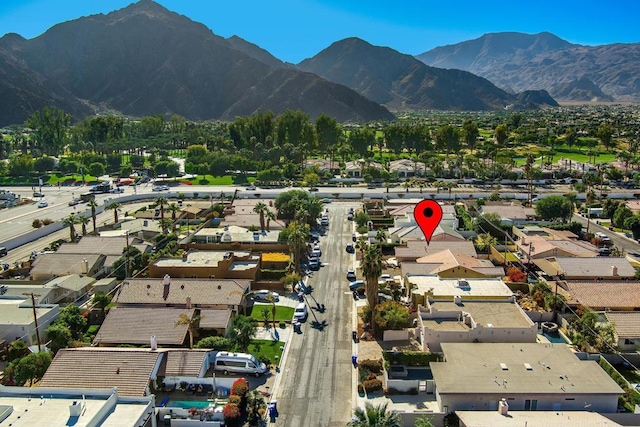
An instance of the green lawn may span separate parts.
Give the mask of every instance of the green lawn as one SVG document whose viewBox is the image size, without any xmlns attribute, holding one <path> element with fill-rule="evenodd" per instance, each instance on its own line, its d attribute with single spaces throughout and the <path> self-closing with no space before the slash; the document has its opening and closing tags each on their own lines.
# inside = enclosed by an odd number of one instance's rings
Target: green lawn
<svg viewBox="0 0 640 427">
<path fill-rule="evenodd" d="M 276 313 L 275 318 L 277 323 L 281 321 L 285 321 L 287 322 L 291 321 L 295 308 L 287 306 L 276 305 Z M 264 319 L 262 313 L 263 308 L 265 307 L 269 308 L 269 317 L 271 322 L 271 314 L 272 304 L 254 304 L 252 307 L 252 311 L 248 315 L 258 321 L 263 321 Z"/>
<path fill-rule="evenodd" d="M 264 340 L 252 340 L 248 348 L 248 353 L 253 354 L 256 358 L 260 359 L 261 356 L 267 357 L 271 364 L 277 365 L 282 357 L 282 350 L 279 348 L 284 346 L 284 342 L 280 341 Z"/>
<path fill-rule="evenodd" d="M 6 176 L 0 177 L 0 185 L 6 186 L 21 185 L 27 185 L 38 186 L 38 175 L 28 175 L 26 176 Z M 47 179 L 43 179 L 43 184 L 54 186 L 59 183 L 63 185 L 67 183 L 71 184 L 77 181 L 82 181 L 82 175 L 78 174 L 72 175 L 59 175 L 56 173 L 47 175 Z M 89 175 L 85 175 L 85 181 L 90 182 L 96 181 L 95 177 Z"/>
</svg>

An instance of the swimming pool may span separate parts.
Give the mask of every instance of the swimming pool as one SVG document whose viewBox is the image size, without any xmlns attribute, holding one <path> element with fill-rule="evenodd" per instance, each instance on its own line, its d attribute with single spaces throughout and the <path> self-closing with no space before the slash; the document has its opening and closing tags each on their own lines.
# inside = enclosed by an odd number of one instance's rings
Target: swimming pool
<svg viewBox="0 0 640 427">
<path fill-rule="evenodd" d="M 551 343 L 555 343 L 566 344 L 566 342 L 562 337 L 560 334 L 548 334 L 550 333 L 540 331 L 539 334 L 543 336 Z"/>
<path fill-rule="evenodd" d="M 422 381 L 427 380 L 433 380 L 432 370 L 428 368 L 416 368 L 406 367 L 407 375 L 404 379 L 409 380 L 418 380 Z"/>
<path fill-rule="evenodd" d="M 188 409 L 193 408 L 200 409 L 204 409 L 210 406 L 215 406 L 214 402 L 204 401 L 187 401 L 171 400 L 164 406 L 169 408 L 171 407 L 175 408 Z"/>
</svg>

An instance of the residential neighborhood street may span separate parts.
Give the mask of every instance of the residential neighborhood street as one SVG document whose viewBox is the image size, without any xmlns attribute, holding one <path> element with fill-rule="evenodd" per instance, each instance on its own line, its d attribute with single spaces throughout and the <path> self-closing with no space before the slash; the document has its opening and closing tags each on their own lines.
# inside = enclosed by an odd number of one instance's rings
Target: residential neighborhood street
<svg viewBox="0 0 640 427">
<path fill-rule="evenodd" d="M 351 241 L 353 223 L 346 220 L 348 207 L 356 207 L 357 203 L 333 203 L 328 205 L 330 224 L 325 235 L 321 237 L 322 267 L 312 275 L 307 284 L 313 288 L 312 294 L 306 296 L 309 312 L 308 320 L 302 326 L 302 334 L 293 334 L 283 377 L 277 395 L 279 416 L 275 424 L 279 426 L 343 426 L 352 418 L 352 384 L 351 379 L 353 368 L 351 361 L 352 348 L 351 331 L 353 303 L 351 294 L 347 288 L 345 274 L 355 256 L 344 251 L 346 243 Z M 318 304 L 325 306 L 325 312 L 318 308 Z"/>
</svg>

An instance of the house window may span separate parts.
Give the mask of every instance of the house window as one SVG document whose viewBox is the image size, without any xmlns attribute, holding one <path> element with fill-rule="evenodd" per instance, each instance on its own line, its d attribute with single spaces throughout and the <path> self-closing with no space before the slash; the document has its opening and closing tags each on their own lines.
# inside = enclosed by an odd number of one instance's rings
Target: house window
<svg viewBox="0 0 640 427">
<path fill-rule="evenodd" d="M 627 339 L 625 339 L 624 342 L 625 345 L 632 345 L 634 344 L 633 340 Z"/>
</svg>

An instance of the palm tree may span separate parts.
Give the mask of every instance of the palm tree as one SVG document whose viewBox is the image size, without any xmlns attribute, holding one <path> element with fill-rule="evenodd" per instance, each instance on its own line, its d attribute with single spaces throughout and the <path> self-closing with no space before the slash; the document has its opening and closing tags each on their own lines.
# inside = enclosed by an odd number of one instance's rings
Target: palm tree
<svg viewBox="0 0 640 427">
<path fill-rule="evenodd" d="M 266 227 L 267 231 L 270 231 L 270 221 L 275 220 L 276 220 L 276 216 L 274 212 L 270 210 L 267 210 L 266 215 Z"/>
<path fill-rule="evenodd" d="M 76 218 L 74 214 L 72 213 L 67 217 L 63 219 L 63 223 L 65 227 L 69 227 L 70 233 L 70 242 L 74 242 L 76 237 L 76 233 L 74 225 L 76 222 Z"/>
<path fill-rule="evenodd" d="M 83 214 L 79 214 L 76 218 L 77 218 L 77 222 L 82 225 L 82 236 L 86 236 L 87 232 L 86 225 L 89 223 L 90 219 L 88 218 Z"/>
<path fill-rule="evenodd" d="M 117 202 L 113 202 L 108 205 L 107 205 L 105 209 L 112 210 L 113 210 L 114 214 L 114 224 L 117 224 L 118 222 L 118 209 L 120 208 L 121 204 Z"/>
<path fill-rule="evenodd" d="M 381 229 L 378 229 L 376 233 L 376 237 L 375 237 L 379 247 L 380 253 L 382 253 L 382 247 L 387 241 L 387 233 L 384 229 L 380 228 Z"/>
<path fill-rule="evenodd" d="M 399 414 L 394 412 L 387 411 L 388 403 L 386 403 L 375 406 L 368 402 L 365 402 L 365 408 L 363 409 L 359 407 L 354 411 L 354 419 L 347 424 L 348 427 L 401 427 L 403 424 Z"/>
<path fill-rule="evenodd" d="M 268 210 L 267 205 L 261 202 L 257 202 L 253 209 L 253 212 L 259 214 L 260 227 L 262 232 L 266 231 L 265 230 L 265 215 Z"/>
<path fill-rule="evenodd" d="M 375 318 L 375 310 L 378 300 L 378 279 L 382 271 L 382 259 L 381 254 L 376 245 L 370 245 L 365 251 L 361 261 L 361 266 L 363 274 L 365 278 L 365 291 L 370 310 Z M 375 321 L 372 321 L 372 332 L 375 337 L 377 330 Z"/>
<path fill-rule="evenodd" d="M 193 348 L 193 343 L 194 335 L 199 325 L 199 323 L 202 318 L 200 315 L 193 315 L 193 317 L 189 317 L 185 312 L 179 315 L 179 319 L 175 322 L 174 327 L 182 325 L 187 325 L 187 329 L 189 334 L 190 344 L 190 348 Z"/>
<path fill-rule="evenodd" d="M 89 201 L 88 205 L 91 209 L 91 214 L 93 226 L 93 234 L 97 236 L 96 216 L 96 207 L 98 206 L 97 202 L 93 199 Z"/>
<path fill-rule="evenodd" d="M 296 272 L 300 274 L 300 260 L 302 249 L 307 241 L 307 237 L 303 225 L 298 223 L 294 221 L 289 226 L 290 231 L 288 237 L 287 242 L 290 248 L 290 251 L 294 261 L 294 267 Z"/>
<path fill-rule="evenodd" d="M 356 249 L 360 250 L 363 255 L 364 253 L 369 246 L 369 244 L 366 236 L 362 235 L 358 237 L 358 238 L 355 245 Z"/>
<path fill-rule="evenodd" d="M 174 223 L 176 221 L 177 213 L 180 212 L 180 208 L 176 203 L 172 203 L 167 207 L 167 211 L 171 212 L 171 218 Z"/>
<path fill-rule="evenodd" d="M 161 218 L 161 221 L 160 221 L 162 229 L 163 234 L 166 234 L 167 230 L 167 225 L 165 221 L 164 220 L 164 206 L 167 202 L 166 198 L 162 196 L 159 196 L 155 201 L 156 205 L 159 206 Z"/>
<path fill-rule="evenodd" d="M 571 206 L 571 216 L 572 214 L 572 217 L 575 212 L 576 207 L 577 203 L 577 194 L 575 193 L 567 193 L 569 194 L 565 194 L 564 196 L 569 202 Z"/>
</svg>

